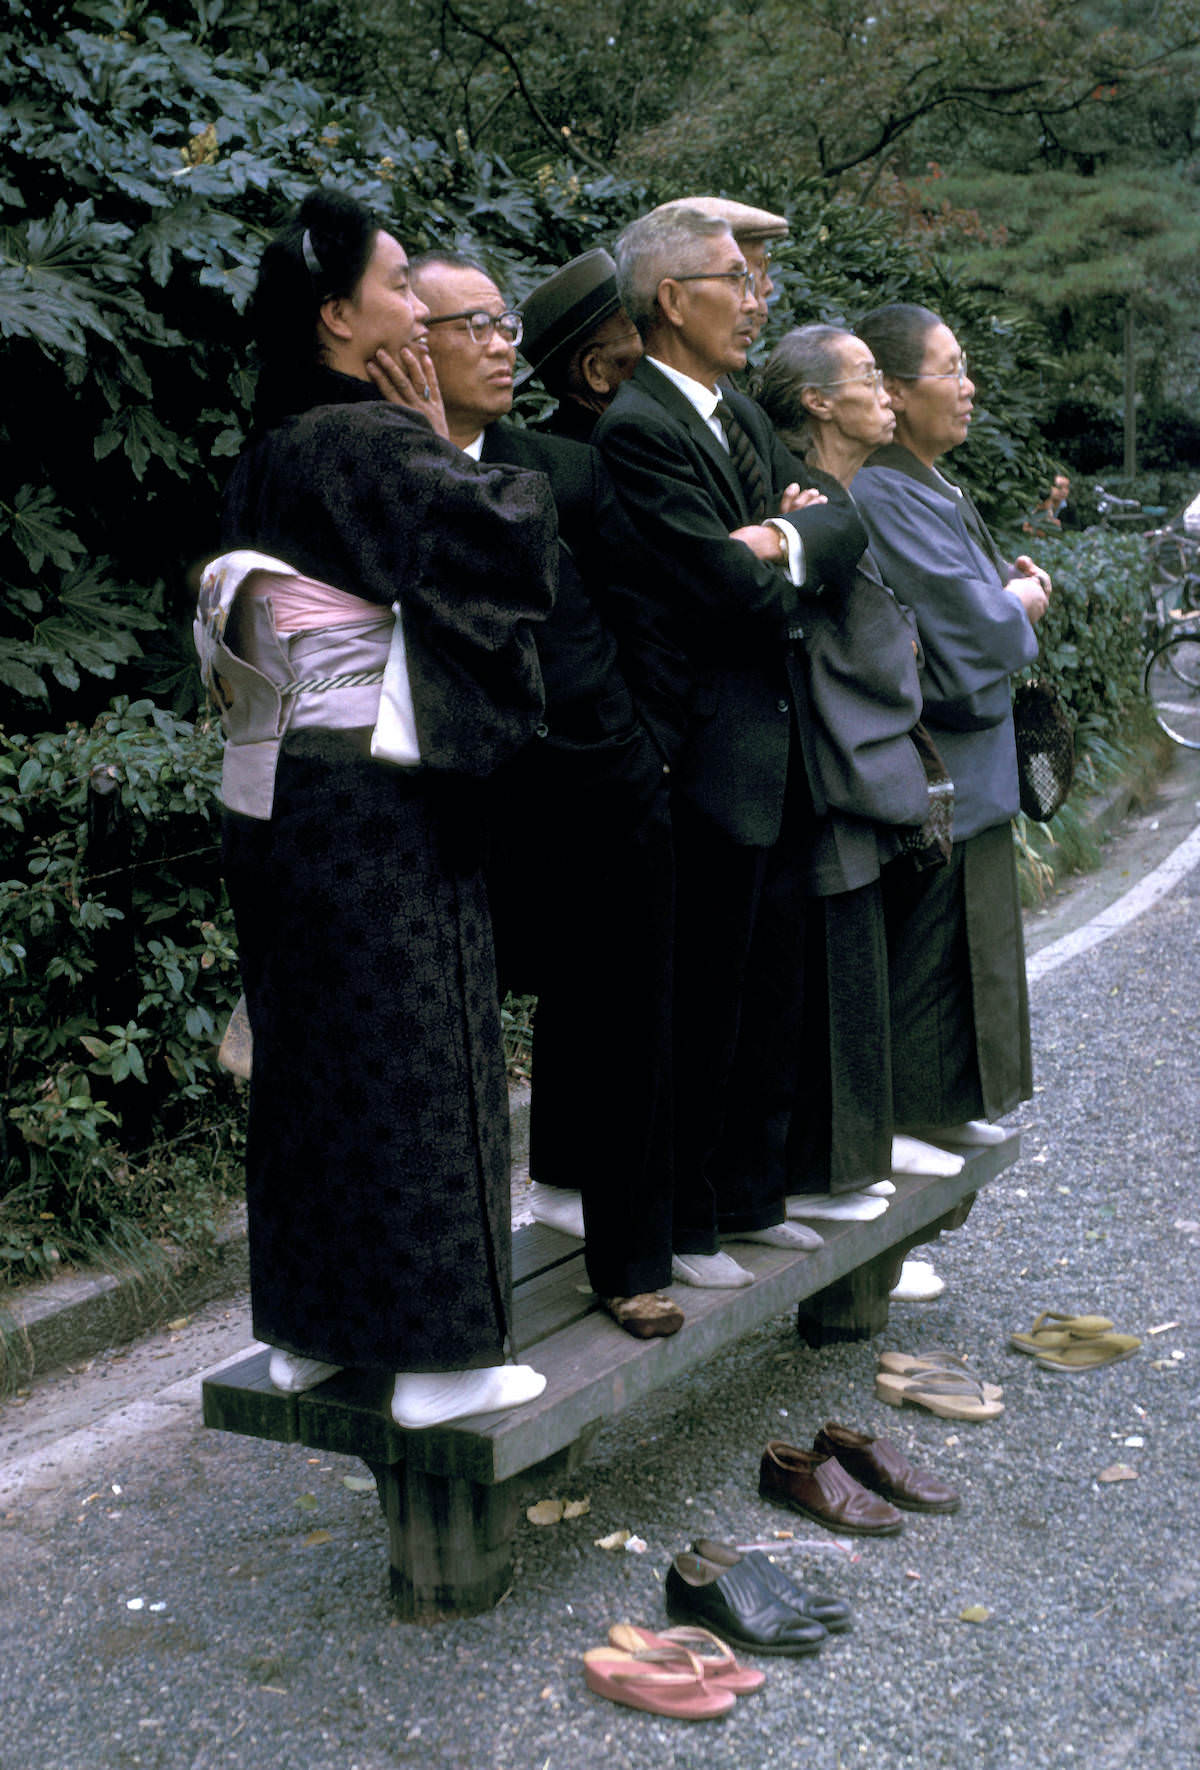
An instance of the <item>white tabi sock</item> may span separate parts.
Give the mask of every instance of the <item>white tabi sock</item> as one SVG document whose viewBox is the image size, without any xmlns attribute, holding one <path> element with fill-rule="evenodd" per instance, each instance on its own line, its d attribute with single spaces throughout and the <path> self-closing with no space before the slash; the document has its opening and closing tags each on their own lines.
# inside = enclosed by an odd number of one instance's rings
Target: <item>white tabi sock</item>
<svg viewBox="0 0 1200 1770">
<path fill-rule="evenodd" d="M 528 1204 L 534 1220 L 582 1242 L 585 1238 L 581 1192 L 532 1182 L 529 1189 Z"/>
<path fill-rule="evenodd" d="M 983 1120 L 969 1120 L 958 1124 L 923 1129 L 921 1133 L 935 1143 L 944 1141 L 953 1145 L 963 1147 L 984 1147 L 996 1145 L 1004 1141 L 1008 1133 L 1003 1126 L 995 1125 Z"/>
<path fill-rule="evenodd" d="M 721 1238 L 726 1242 L 749 1242 L 798 1251 L 815 1249 L 823 1244 L 823 1238 L 814 1230 L 798 1223 L 785 1222 L 758 1230 L 734 1232 Z"/>
<path fill-rule="evenodd" d="M 754 1275 L 738 1264 L 728 1253 L 720 1252 L 712 1255 L 694 1254 L 672 1254 L 672 1276 L 675 1281 L 699 1288 L 738 1288 L 754 1283 Z"/>
<path fill-rule="evenodd" d="M 546 1377 L 526 1365 L 506 1365 L 475 1370 L 433 1373 L 397 1373 L 390 1407 L 393 1420 L 404 1429 L 419 1430 L 472 1414 L 489 1413 L 522 1405 L 540 1396 L 546 1385 Z"/>
<path fill-rule="evenodd" d="M 931 1300 L 941 1294 L 945 1287 L 944 1281 L 934 1270 L 931 1264 L 920 1260 L 909 1259 L 904 1261 L 897 1284 L 888 1295 L 893 1300 Z"/>
<path fill-rule="evenodd" d="M 898 1135 L 893 1138 L 892 1154 L 893 1172 L 921 1175 L 952 1176 L 960 1172 L 964 1164 L 964 1158 L 907 1135 Z"/>
<path fill-rule="evenodd" d="M 795 1218 L 840 1221 L 871 1221 L 884 1214 L 889 1206 L 889 1198 L 872 1195 L 862 1191 L 852 1191 L 840 1194 L 792 1195 L 785 1200 L 788 1219 Z"/>
<path fill-rule="evenodd" d="M 301 1393 L 338 1374 L 342 1367 L 312 1359 L 304 1358 L 276 1348 L 271 1354 L 268 1367 L 270 1380 L 277 1389 L 287 1393 Z"/>
</svg>

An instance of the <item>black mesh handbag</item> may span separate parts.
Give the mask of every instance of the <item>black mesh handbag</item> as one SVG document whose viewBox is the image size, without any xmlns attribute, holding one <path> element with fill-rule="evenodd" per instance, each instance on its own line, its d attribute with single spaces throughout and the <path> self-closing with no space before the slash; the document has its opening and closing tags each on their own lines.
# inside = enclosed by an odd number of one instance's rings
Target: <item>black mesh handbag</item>
<svg viewBox="0 0 1200 1770">
<path fill-rule="evenodd" d="M 1072 783 L 1075 763 L 1074 732 L 1068 713 L 1055 687 L 1044 681 L 1035 679 L 1021 683 L 1015 692 L 1013 706 L 1021 810 L 1029 817 L 1043 823 L 1055 815 L 1066 799 Z"/>
</svg>

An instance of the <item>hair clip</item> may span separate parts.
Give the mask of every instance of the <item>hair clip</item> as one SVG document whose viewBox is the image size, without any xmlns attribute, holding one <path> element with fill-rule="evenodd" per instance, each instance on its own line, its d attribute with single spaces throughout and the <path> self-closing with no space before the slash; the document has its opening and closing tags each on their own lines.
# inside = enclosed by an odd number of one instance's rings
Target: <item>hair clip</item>
<svg viewBox="0 0 1200 1770">
<path fill-rule="evenodd" d="M 313 277 L 320 277 L 324 275 L 323 268 L 314 248 L 310 231 L 306 228 L 303 233 L 301 243 L 301 249 L 303 260 L 308 271 Z"/>
</svg>

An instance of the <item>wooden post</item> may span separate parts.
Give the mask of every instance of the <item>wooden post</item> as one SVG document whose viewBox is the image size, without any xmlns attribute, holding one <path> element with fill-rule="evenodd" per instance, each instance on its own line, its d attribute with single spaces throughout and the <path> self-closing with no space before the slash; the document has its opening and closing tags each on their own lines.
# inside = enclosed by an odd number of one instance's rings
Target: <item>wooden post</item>
<svg viewBox="0 0 1200 1770">
<path fill-rule="evenodd" d="M 404 1463 L 369 1463 L 388 1525 L 392 1597 L 401 1619 L 425 1624 L 473 1614 L 493 1608 L 511 1585 L 513 1537 L 519 1514 L 521 1485 L 516 1478 L 486 1488 L 462 1478 L 430 1474 Z"/>
<path fill-rule="evenodd" d="M 973 1193 L 966 1195 L 955 1207 L 913 1236 L 885 1250 L 875 1258 L 860 1265 L 833 1284 L 800 1300 L 797 1313 L 797 1331 L 811 1348 L 873 1337 L 886 1329 L 889 1315 L 889 1294 L 897 1282 L 904 1259 L 911 1250 L 963 1225 L 977 1196 Z"/>
</svg>

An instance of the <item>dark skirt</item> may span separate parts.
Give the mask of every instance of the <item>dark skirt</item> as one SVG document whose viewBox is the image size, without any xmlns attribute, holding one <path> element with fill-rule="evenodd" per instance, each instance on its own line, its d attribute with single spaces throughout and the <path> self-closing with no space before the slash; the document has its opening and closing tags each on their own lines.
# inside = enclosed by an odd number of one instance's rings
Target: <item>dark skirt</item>
<svg viewBox="0 0 1200 1770">
<path fill-rule="evenodd" d="M 892 1103 L 888 960 L 880 883 L 877 879 L 859 888 L 809 900 L 805 973 L 804 1044 L 788 1139 L 789 1190 L 796 1193 L 841 1192 L 864 1186 L 891 1173 Z"/>
<path fill-rule="evenodd" d="M 948 866 L 918 873 L 903 859 L 884 868 L 882 884 L 890 956 L 893 1094 L 896 1123 L 901 1127 L 951 1125 L 973 1118 L 999 1119 L 1033 1094 L 1029 1018 L 1022 926 L 1011 826 L 1004 822 L 954 845 Z"/>
<path fill-rule="evenodd" d="M 502 1363 L 511 1319 L 511 1254 L 507 1103 L 488 909 L 481 869 L 482 824 L 476 788 L 454 778 L 372 762 L 346 734 L 306 732 L 285 740 L 270 823 L 225 815 L 225 862 L 254 1042 L 247 1155 L 247 1201 L 254 1333 L 272 1346 L 344 1366 L 430 1372 Z"/>
</svg>

